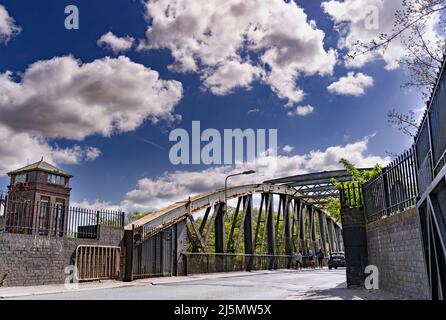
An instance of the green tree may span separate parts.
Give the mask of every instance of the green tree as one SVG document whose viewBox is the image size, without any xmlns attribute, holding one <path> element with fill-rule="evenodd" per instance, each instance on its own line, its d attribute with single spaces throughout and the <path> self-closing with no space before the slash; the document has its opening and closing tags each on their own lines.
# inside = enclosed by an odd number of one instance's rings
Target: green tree
<svg viewBox="0 0 446 320">
<path fill-rule="evenodd" d="M 370 170 L 358 170 L 351 162 L 344 158 L 339 161 L 345 168 L 350 175 L 352 176 L 352 180 L 348 182 L 340 182 L 335 179 L 332 180 L 332 182 L 337 189 L 351 189 L 361 187 L 369 181 L 373 180 L 380 174 L 382 170 L 382 165 L 376 164 L 374 168 Z M 328 202 L 326 208 L 332 217 L 338 222 L 340 221 L 340 217 L 341 203 L 340 198 L 329 197 Z M 353 193 L 356 198 L 357 196 L 356 203 L 360 203 L 360 193 Z M 350 194 L 346 194 L 346 200 L 353 202 L 348 198 L 353 196 Z"/>
</svg>

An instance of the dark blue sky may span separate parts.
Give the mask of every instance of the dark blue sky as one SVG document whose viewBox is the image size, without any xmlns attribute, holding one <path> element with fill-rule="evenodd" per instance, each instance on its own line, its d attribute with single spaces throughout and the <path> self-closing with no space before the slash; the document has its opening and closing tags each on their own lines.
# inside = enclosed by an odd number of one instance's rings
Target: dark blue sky
<svg viewBox="0 0 446 320">
<path fill-rule="evenodd" d="M 228 128 L 278 128 L 279 148 L 288 145 L 295 147 L 293 154 L 305 154 L 313 150 L 323 150 L 332 146 L 340 146 L 357 141 L 376 133 L 369 141 L 367 154 L 384 157 L 387 151 L 399 153 L 410 145 L 410 140 L 388 126 L 386 115 L 393 108 L 403 111 L 422 107 L 418 92 L 409 92 L 401 87 L 407 76 L 403 70 L 385 71 L 383 62 L 378 60 L 368 64 L 359 70 L 375 79 L 374 86 L 367 89 L 365 94 L 359 97 L 334 95 L 327 91 L 327 86 L 349 71 L 342 65 L 337 64 L 333 76 L 314 76 L 297 79 L 299 85 L 307 94 L 303 103 L 312 105 L 315 109 L 313 113 L 305 117 L 289 117 L 284 106 L 287 102 L 278 98 L 268 86 L 257 81 L 253 83 L 251 90 L 237 89 L 234 93 L 224 96 L 218 96 L 202 90 L 199 76 L 192 74 L 181 74 L 169 71 L 166 67 L 174 61 L 168 50 L 156 50 L 141 53 L 133 50 L 125 53 L 132 61 L 143 64 L 159 72 L 162 79 L 180 81 L 184 89 L 184 95 L 174 112 L 182 116 L 182 120 L 174 126 L 190 130 L 192 120 L 200 120 L 203 128 L 215 128 L 221 130 Z M 97 45 L 97 40 L 108 31 L 120 36 L 130 35 L 136 39 L 144 38 L 147 25 L 143 15 L 143 7 L 139 0 L 105 0 L 85 1 L 41 0 L 37 1 L 15 0 L 0 0 L 23 31 L 5 45 L 0 45 L 0 73 L 10 70 L 17 73 L 24 72 L 29 65 L 40 60 L 47 60 L 57 56 L 72 55 L 86 63 L 105 56 L 115 56 L 111 52 Z M 72 186 L 74 201 L 98 199 L 118 203 L 127 191 L 134 189 L 138 180 L 144 177 L 155 179 L 168 171 L 183 170 L 196 171 L 203 170 L 204 166 L 184 166 L 176 167 L 170 164 L 168 157 L 171 144 L 167 138 L 172 126 L 162 121 L 155 125 L 148 121 L 132 132 L 106 137 L 94 135 L 77 144 L 98 147 L 103 153 L 97 160 L 76 165 L 61 165 L 75 176 Z M 325 48 L 336 48 L 338 36 L 329 17 L 322 12 L 319 1 L 307 0 L 299 2 L 311 19 L 316 19 L 319 28 L 326 33 Z M 67 30 L 63 27 L 65 18 L 64 7 L 70 4 L 78 5 L 80 12 L 80 30 Z M 74 145 L 72 140 L 50 140 L 51 144 L 66 147 Z M 0 181 L 0 189 L 4 189 L 7 181 L 4 176 Z M 248 112 L 258 108 L 259 112 Z M 155 142 L 158 146 L 144 141 Z"/>
</svg>

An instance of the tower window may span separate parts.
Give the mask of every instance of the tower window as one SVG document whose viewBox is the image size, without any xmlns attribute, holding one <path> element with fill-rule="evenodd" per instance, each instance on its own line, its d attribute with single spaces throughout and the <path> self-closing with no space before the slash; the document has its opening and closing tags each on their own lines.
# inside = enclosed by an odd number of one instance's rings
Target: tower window
<svg viewBox="0 0 446 320">
<path fill-rule="evenodd" d="M 15 176 L 14 183 L 25 183 L 27 180 L 27 174 L 19 174 Z"/>
<path fill-rule="evenodd" d="M 66 182 L 66 178 L 61 176 L 50 174 L 48 176 L 48 183 L 58 185 L 65 186 Z"/>
</svg>

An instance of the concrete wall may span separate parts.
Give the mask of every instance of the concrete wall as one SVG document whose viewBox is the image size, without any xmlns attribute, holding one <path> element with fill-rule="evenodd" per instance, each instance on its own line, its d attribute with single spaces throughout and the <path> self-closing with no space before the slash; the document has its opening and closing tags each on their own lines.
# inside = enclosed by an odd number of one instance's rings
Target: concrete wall
<svg viewBox="0 0 446 320">
<path fill-rule="evenodd" d="M 428 282 L 423 254 L 421 237 L 416 209 L 412 209 L 405 212 L 371 223 L 367 225 L 368 264 L 375 265 L 379 268 L 380 282 L 380 289 L 412 299 L 429 299 L 429 293 Z"/>
<path fill-rule="evenodd" d="M 6 280 L 6 286 L 22 286 L 64 283 L 65 277 L 65 268 L 70 265 L 74 264 L 74 259 L 75 251 L 78 245 L 97 245 L 120 246 L 123 238 L 123 230 L 111 227 L 100 226 L 100 240 L 57 238 L 18 234 L 0 233 L 0 279 L 8 270 L 10 273 Z"/>
</svg>

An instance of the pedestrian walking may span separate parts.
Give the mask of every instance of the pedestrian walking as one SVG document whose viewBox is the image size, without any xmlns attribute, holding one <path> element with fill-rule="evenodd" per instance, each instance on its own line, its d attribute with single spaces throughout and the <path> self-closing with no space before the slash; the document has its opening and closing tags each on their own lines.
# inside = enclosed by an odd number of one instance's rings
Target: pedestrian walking
<svg viewBox="0 0 446 320">
<path fill-rule="evenodd" d="M 298 270 L 302 270 L 303 260 L 303 256 L 301 252 L 301 250 L 297 250 L 295 257 L 296 261 L 296 266 Z"/>
<path fill-rule="evenodd" d="M 325 255 L 324 254 L 324 253 L 320 247 L 318 251 L 316 254 L 318 260 L 318 264 L 319 268 L 323 269 L 323 260 Z"/>
</svg>

